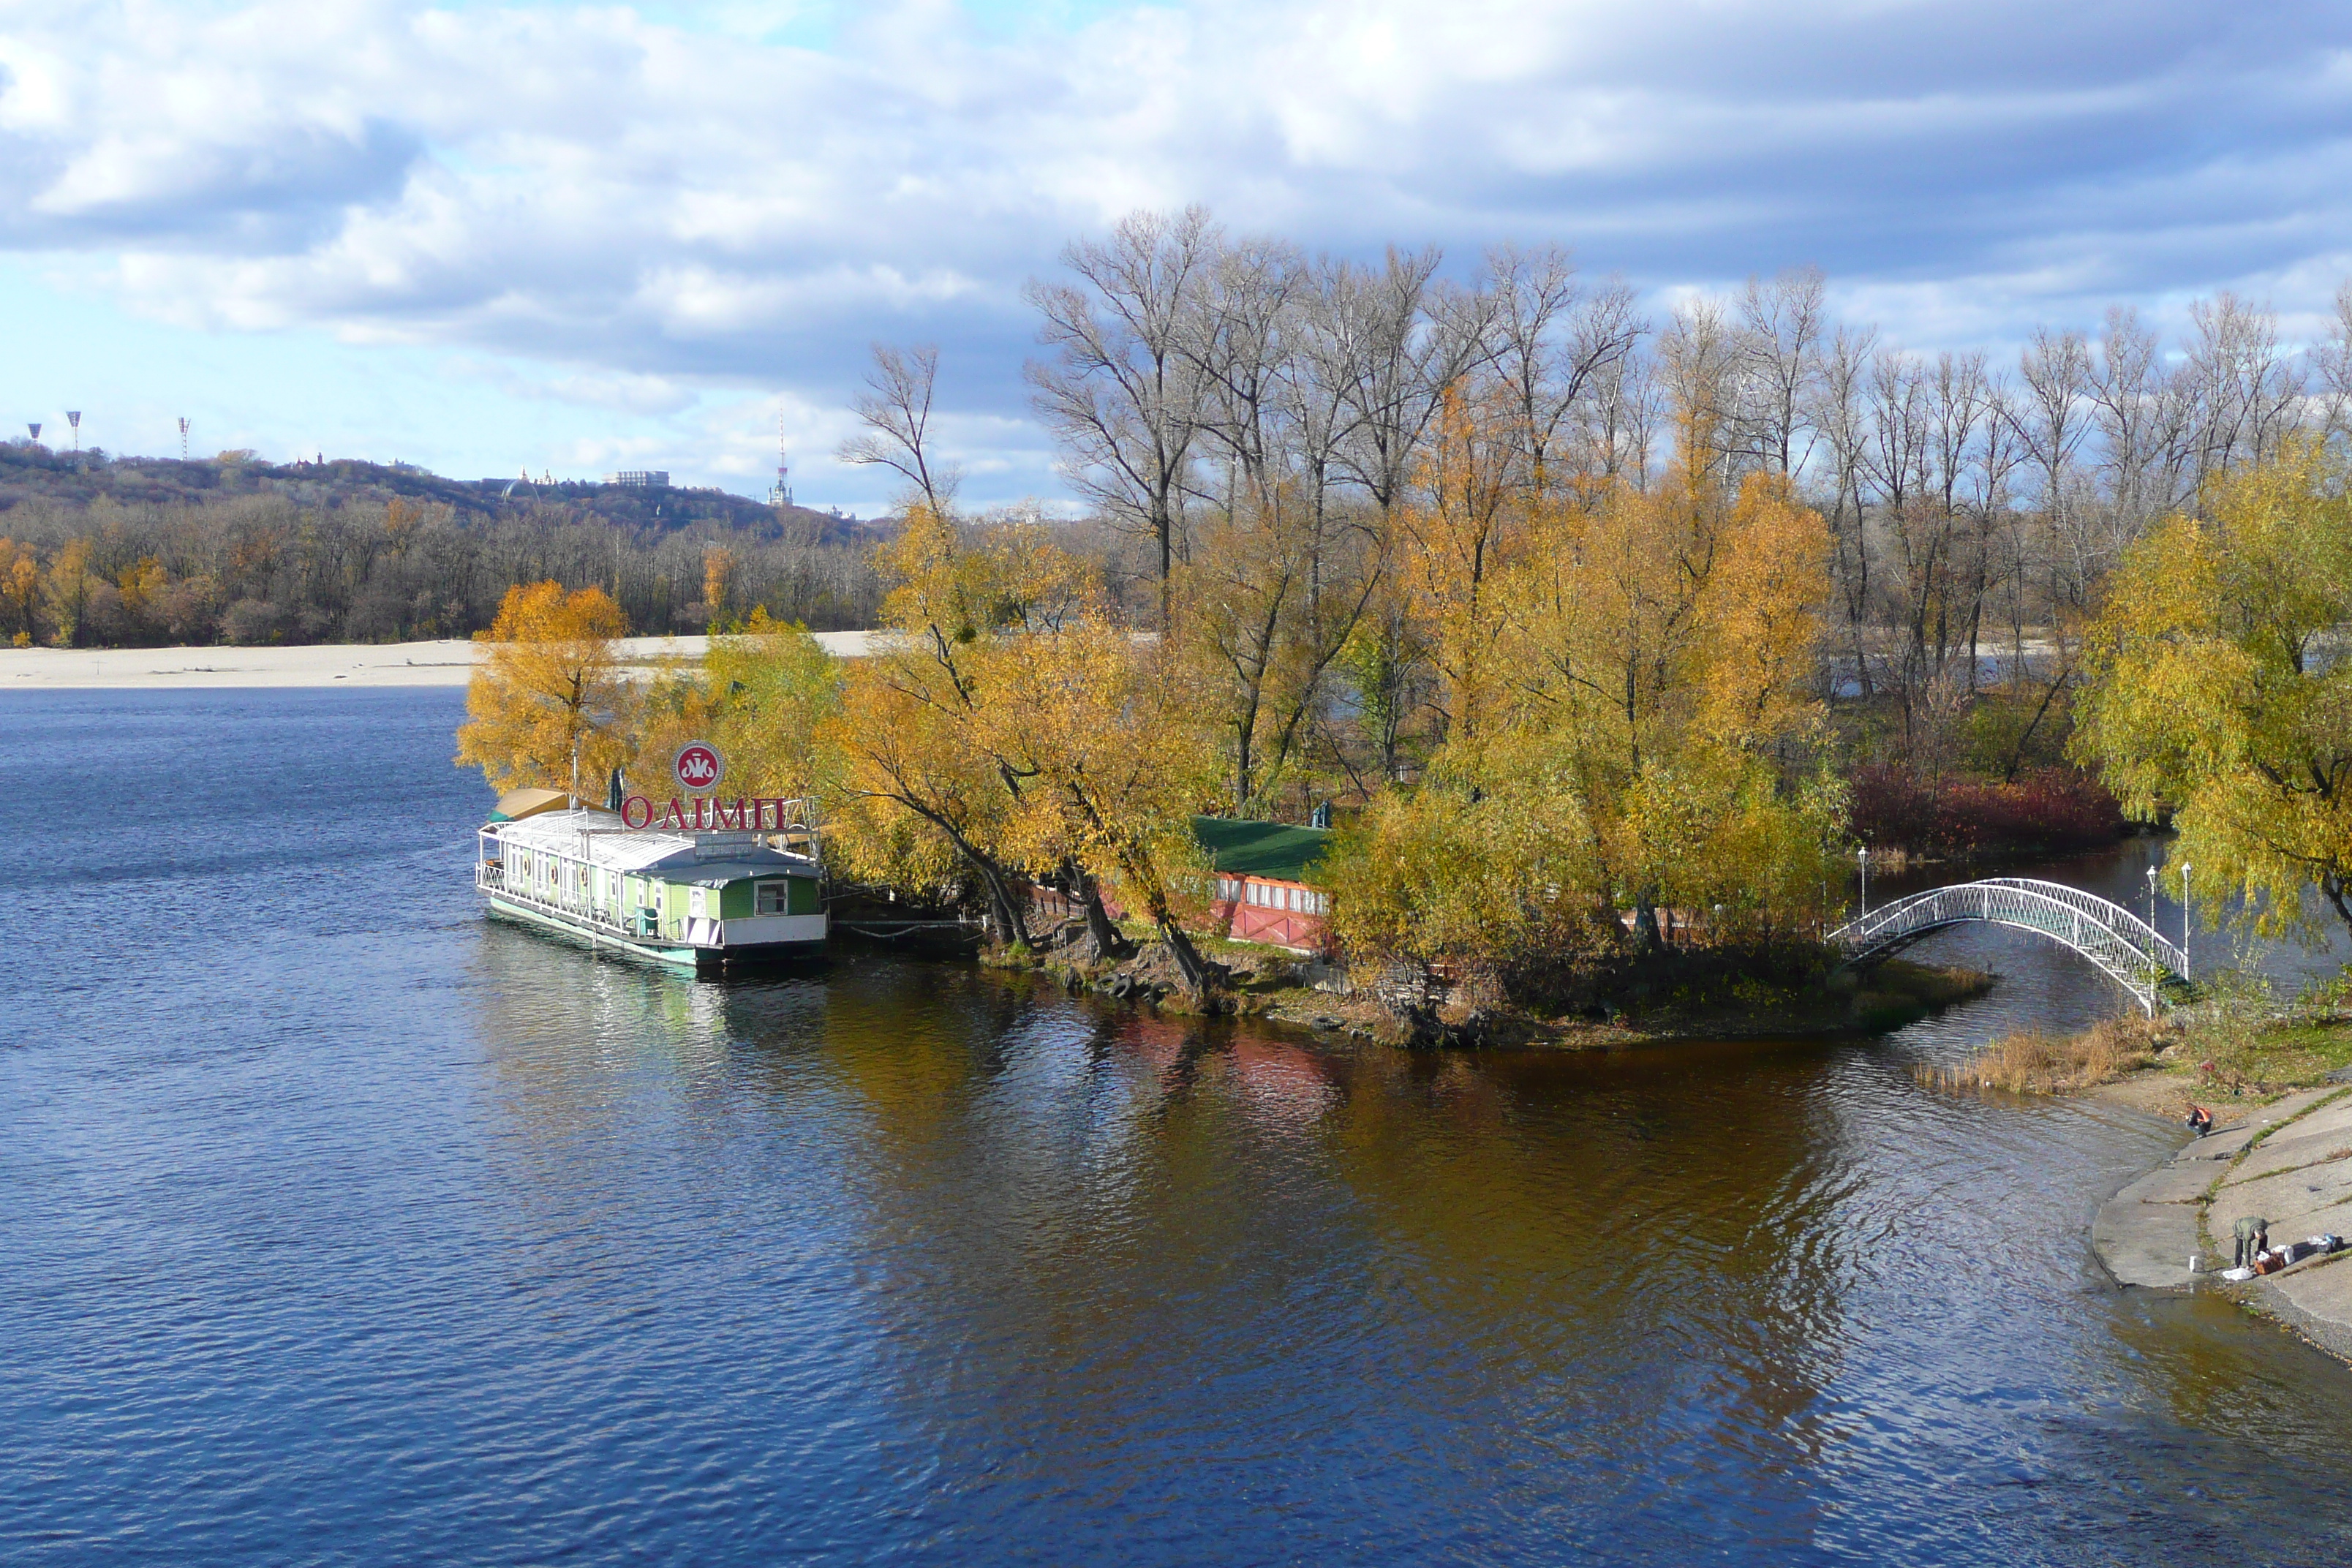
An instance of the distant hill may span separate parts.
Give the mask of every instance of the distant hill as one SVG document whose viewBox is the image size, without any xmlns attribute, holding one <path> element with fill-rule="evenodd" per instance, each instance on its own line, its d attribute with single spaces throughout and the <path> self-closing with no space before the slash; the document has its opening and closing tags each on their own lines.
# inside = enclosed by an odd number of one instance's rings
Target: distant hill
<svg viewBox="0 0 2352 1568">
<path fill-rule="evenodd" d="M 857 520 L 803 507 L 775 508 L 761 500 L 711 488 L 627 486 L 573 480 L 545 484 L 504 479 L 466 480 L 445 478 L 414 466 L 345 459 L 274 465 L 238 453 L 201 459 L 111 456 L 92 448 L 75 455 L 19 441 L 0 446 L 0 517 L 29 502 L 81 511 L 102 498 L 126 507 L 197 505 L 243 495 L 280 494 L 304 508 L 336 509 L 356 503 L 382 504 L 394 497 L 450 507 L 461 521 L 554 507 L 580 519 L 595 517 L 650 532 L 667 533 L 707 522 L 778 540 L 788 535 L 803 543 L 867 542 L 892 525 L 892 519 Z"/>
</svg>

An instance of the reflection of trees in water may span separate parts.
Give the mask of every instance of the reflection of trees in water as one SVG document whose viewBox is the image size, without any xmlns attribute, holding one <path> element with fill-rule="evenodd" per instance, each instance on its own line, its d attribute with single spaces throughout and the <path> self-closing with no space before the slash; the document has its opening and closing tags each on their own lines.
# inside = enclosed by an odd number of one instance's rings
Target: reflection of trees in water
<svg viewBox="0 0 2352 1568">
<path fill-rule="evenodd" d="M 1814 1458 L 1827 1437 L 1814 1406 L 1839 1342 L 1835 1131 L 1814 1104 L 1815 1057 L 1797 1052 L 1738 1074 L 1669 1059 L 1441 1056 L 1307 1047 L 1244 1026 L 1118 1013 L 961 971 L 882 968 L 827 991 L 825 1071 L 857 1094 L 870 1136 L 844 1145 L 887 1277 L 908 1286 L 892 1310 L 923 1321 L 900 1367 L 910 1405 L 943 1400 L 969 1421 L 1083 1430 L 1192 1401 L 1204 1366 L 1241 1378 L 1329 1374 L 1336 1343 L 1374 1357 L 1400 1393 L 1397 1420 L 1616 1458 L 1693 1441 L 1791 1464 Z M 731 1004 L 730 1027 L 740 1038 L 759 1034 Z M 1004 1400 L 1032 1376 L 1048 1388 Z"/>
<path fill-rule="evenodd" d="M 1748 1047 L 1688 1047 L 1612 1056 L 1367 1054 L 1346 1061 L 1347 1091 L 1329 1129 L 1335 1167 L 1413 1262 L 1391 1282 L 1417 1311 L 1486 1343 L 1525 1375 L 1519 1392 L 1528 1429 L 1579 1434 L 1580 1442 L 1656 1447 L 1656 1432 L 1707 1427 L 1713 1441 L 1811 1460 L 1827 1439 L 1815 1406 L 1844 1333 L 1836 1293 L 1839 1256 L 1853 1245 L 1836 1223 L 1837 1132 L 1817 1099 L 1818 1053 Z M 1734 1051 L 1743 1058 L 1740 1071 L 1717 1058 Z"/>
</svg>

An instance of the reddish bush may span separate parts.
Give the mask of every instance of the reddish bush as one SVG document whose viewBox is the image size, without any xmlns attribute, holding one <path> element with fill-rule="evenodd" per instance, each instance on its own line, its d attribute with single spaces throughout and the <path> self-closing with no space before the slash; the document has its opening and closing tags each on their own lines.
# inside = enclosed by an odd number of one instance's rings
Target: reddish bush
<svg viewBox="0 0 2352 1568">
<path fill-rule="evenodd" d="M 1960 857 L 2021 852 L 2062 853 L 2098 847 L 2122 837 L 2126 826 L 2116 800 L 2098 780 L 2074 768 L 2043 768 L 2005 784 L 1947 778 L 1939 793 L 1906 768 L 1881 765 L 1858 768 L 1853 776 L 1853 820 L 1855 832 L 1865 842 L 1925 856 Z"/>
</svg>

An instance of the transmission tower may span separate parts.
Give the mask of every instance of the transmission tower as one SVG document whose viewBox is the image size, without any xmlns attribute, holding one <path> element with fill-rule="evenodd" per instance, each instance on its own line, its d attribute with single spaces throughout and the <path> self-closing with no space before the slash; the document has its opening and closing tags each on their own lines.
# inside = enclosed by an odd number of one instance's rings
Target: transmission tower
<svg viewBox="0 0 2352 1568">
<path fill-rule="evenodd" d="M 180 437 L 182 458 L 184 462 L 188 460 L 188 439 L 190 422 L 186 416 L 180 416 L 177 421 Z"/>
<path fill-rule="evenodd" d="M 788 449 L 785 443 L 785 423 L 783 417 L 779 416 L 779 459 L 776 481 L 771 491 L 770 500 L 772 505 L 781 508 L 791 507 L 793 503 L 789 476 Z"/>
</svg>

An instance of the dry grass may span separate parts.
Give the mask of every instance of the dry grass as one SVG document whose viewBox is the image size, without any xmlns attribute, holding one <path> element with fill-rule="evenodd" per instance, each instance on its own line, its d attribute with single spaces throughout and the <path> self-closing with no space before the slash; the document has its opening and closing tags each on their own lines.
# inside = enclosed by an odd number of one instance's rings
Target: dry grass
<svg viewBox="0 0 2352 1568">
<path fill-rule="evenodd" d="M 1937 1087 L 1951 1089 L 1995 1089 L 2020 1093 L 2063 1094 L 2079 1092 L 2153 1065 L 2165 1031 L 2162 1024 L 2136 1016 L 2105 1020 L 2079 1034 L 2063 1037 L 2029 1029 L 1997 1038 L 1957 1068 L 1920 1069 L 1920 1078 Z"/>
</svg>

